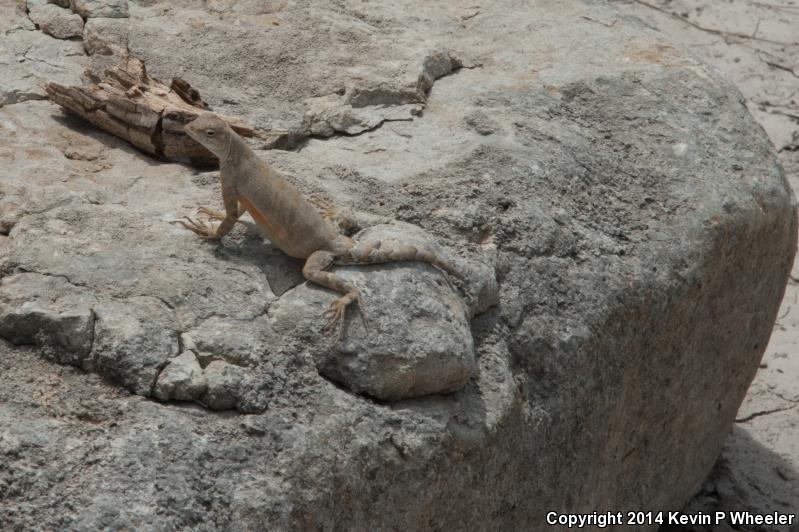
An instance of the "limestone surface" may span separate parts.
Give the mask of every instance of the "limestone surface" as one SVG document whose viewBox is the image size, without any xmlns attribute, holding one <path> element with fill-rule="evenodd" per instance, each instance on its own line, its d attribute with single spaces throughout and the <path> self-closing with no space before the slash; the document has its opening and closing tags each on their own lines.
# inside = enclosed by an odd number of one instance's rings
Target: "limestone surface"
<svg viewBox="0 0 799 532">
<path fill-rule="evenodd" d="M 65 84 L 80 83 L 80 77 L 89 60 L 84 54 L 82 43 L 77 39 L 63 40 L 57 39 L 38 30 L 26 11 L 20 7 L 6 6 L 7 2 L 1 7 L 3 15 L 0 19 L 0 31 L 4 35 L 0 50 L 0 68 L 3 74 L 0 78 L 0 106 L 8 105 L 31 100 L 39 100 L 47 98 L 43 86 L 44 81 L 58 81 Z M 31 5 L 31 9 L 40 9 L 46 4 L 42 1 Z"/>
<path fill-rule="evenodd" d="M 91 55 L 96 54 L 105 55 L 124 54 L 127 48 L 128 34 L 128 23 L 127 19 L 121 18 L 90 18 L 86 22 L 82 36 L 87 54 Z"/>
<path fill-rule="evenodd" d="M 247 216 L 220 244 L 201 241 L 171 221 L 221 203 L 217 172 L 156 160 L 64 113 L 32 88 L 55 57 L 52 75 L 79 78 L 84 65 L 97 69 L 115 54 L 86 56 L 83 44 L 45 36 L 19 9 L 2 7 L 4 90 L 0 118 L 0 336 L 0 449 L 4 529 L 49 529 L 352 530 L 544 530 L 546 513 L 653 509 L 678 510 L 701 485 L 718 454 L 768 341 L 796 247 L 796 204 L 768 140 L 749 114 L 738 91 L 692 55 L 644 24 L 595 1 L 519 2 L 495 0 L 476 7 L 452 0 L 405 5 L 389 2 L 147 1 L 129 2 L 127 47 L 157 78 L 183 77 L 219 112 L 246 120 L 258 130 L 257 153 L 308 194 L 350 207 L 368 223 L 354 238 L 403 238 L 441 249 L 466 274 L 462 283 L 425 264 L 334 266 L 363 288 L 369 321 L 349 310 L 342 344 L 332 348 L 320 314 L 337 295 L 302 281 L 301 266 L 266 242 Z"/>
</svg>

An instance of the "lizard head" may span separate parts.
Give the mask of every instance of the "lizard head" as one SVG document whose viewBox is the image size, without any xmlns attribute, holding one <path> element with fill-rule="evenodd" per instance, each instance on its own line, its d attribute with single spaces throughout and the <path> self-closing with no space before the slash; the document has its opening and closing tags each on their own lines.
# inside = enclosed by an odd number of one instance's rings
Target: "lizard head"
<svg viewBox="0 0 799 532">
<path fill-rule="evenodd" d="M 213 114 L 209 113 L 200 115 L 194 120 L 184 126 L 185 132 L 192 138 L 201 144 L 215 155 L 222 160 L 228 152 L 231 139 L 232 131 L 225 121 Z"/>
</svg>

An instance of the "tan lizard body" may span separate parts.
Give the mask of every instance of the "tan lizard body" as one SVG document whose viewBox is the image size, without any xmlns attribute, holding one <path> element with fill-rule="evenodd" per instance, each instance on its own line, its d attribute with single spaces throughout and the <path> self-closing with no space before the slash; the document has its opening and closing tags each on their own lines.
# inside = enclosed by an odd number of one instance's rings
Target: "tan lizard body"
<svg viewBox="0 0 799 532">
<path fill-rule="evenodd" d="M 358 244 L 338 231 L 300 191 L 254 154 L 242 139 L 221 119 L 212 114 L 204 114 L 185 126 L 186 133 L 219 157 L 222 191 L 225 213 L 217 213 L 203 207 L 199 210 L 222 222 L 215 230 L 207 224 L 189 219 L 177 222 L 208 240 L 218 240 L 230 231 L 243 212 L 247 211 L 275 245 L 290 256 L 307 259 L 303 269 L 306 279 L 343 294 L 323 314 L 329 318 L 325 330 L 338 327 L 337 340 L 341 340 L 346 309 L 351 303 L 356 302 L 365 318 L 362 300 L 358 289 L 344 278 L 325 270 L 336 262 L 344 264 L 370 264 L 400 261 L 422 261 L 430 263 L 458 278 L 464 278 L 452 265 L 432 252 L 401 244 Z"/>
</svg>

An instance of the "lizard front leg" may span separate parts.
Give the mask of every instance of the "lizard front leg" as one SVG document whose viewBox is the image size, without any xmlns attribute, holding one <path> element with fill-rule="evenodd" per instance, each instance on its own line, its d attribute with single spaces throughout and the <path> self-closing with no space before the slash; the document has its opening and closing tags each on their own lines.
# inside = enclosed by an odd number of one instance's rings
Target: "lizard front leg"
<svg viewBox="0 0 799 532">
<path fill-rule="evenodd" d="M 333 264 L 337 257 L 333 252 L 320 250 L 313 253 L 309 256 L 303 268 L 303 274 L 305 278 L 317 284 L 343 294 L 342 296 L 335 300 L 323 314 L 328 320 L 323 330 L 329 331 L 337 328 L 336 343 L 340 342 L 343 338 L 343 330 L 347 307 L 354 302 L 357 304 L 364 320 L 366 320 L 366 314 L 361 296 L 356 287 L 345 279 L 325 270 Z"/>
<path fill-rule="evenodd" d="M 224 221 L 227 216 L 226 212 L 217 211 L 206 207 L 200 207 L 196 210 L 198 214 L 203 214 L 211 220 L 220 221 Z M 244 208 L 238 203 L 237 219 L 246 212 Z"/>
<path fill-rule="evenodd" d="M 201 206 L 197 211 L 203 213 L 214 219 L 221 219 L 221 224 L 215 229 L 204 222 L 195 220 L 184 216 L 185 220 L 176 220 L 172 223 L 177 223 L 199 235 L 202 238 L 208 240 L 218 240 L 228 234 L 245 210 L 240 207 L 234 190 L 228 190 L 223 187 L 223 198 L 225 209 L 224 216 L 223 214 Z"/>
</svg>

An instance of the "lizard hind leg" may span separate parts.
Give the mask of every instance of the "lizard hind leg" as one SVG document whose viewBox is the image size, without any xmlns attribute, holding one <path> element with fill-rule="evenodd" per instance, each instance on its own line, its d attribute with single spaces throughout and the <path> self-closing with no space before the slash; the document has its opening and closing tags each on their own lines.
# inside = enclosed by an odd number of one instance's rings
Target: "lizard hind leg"
<svg viewBox="0 0 799 532">
<path fill-rule="evenodd" d="M 336 226 L 341 234 L 349 235 L 359 228 L 359 224 L 357 219 L 351 209 L 347 208 L 340 208 L 333 206 L 330 202 L 317 198 L 309 198 L 309 202 L 313 205 L 318 208 L 320 213 L 324 219 Z"/>
<path fill-rule="evenodd" d="M 337 255 L 328 251 L 316 251 L 309 256 L 303 268 L 303 274 L 306 279 L 322 286 L 343 294 L 342 296 L 333 301 L 323 315 L 328 320 L 323 329 L 326 333 L 336 329 L 335 343 L 342 342 L 347 307 L 354 302 L 358 305 L 363 321 L 367 320 L 362 298 L 358 289 L 344 278 L 333 273 L 326 271 L 336 259 Z"/>
</svg>

